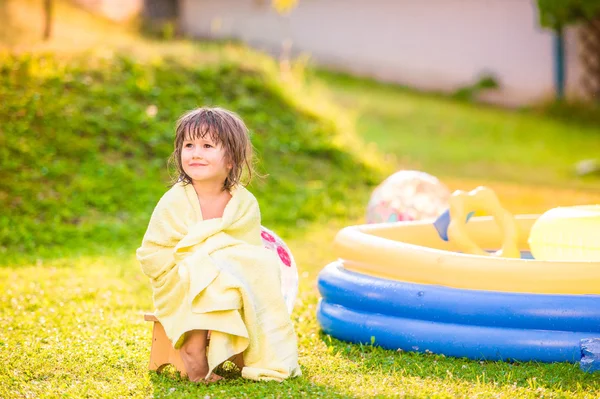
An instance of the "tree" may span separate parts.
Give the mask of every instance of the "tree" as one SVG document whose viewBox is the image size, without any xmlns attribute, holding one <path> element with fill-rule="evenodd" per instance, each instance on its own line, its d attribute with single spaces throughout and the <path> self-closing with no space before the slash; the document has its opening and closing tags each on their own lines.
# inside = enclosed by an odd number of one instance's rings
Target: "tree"
<svg viewBox="0 0 600 399">
<path fill-rule="evenodd" d="M 600 12 L 600 0 L 537 0 L 541 25 L 547 27 L 551 28 L 557 32 L 561 32 L 563 28 L 567 25 L 583 21 L 589 21 L 595 18 Z"/>
<path fill-rule="evenodd" d="M 44 25 L 43 40 L 49 40 L 52 34 L 53 7 L 53 0 L 44 0 Z"/>
<path fill-rule="evenodd" d="M 577 23 L 583 23 L 579 33 L 580 42 L 582 49 L 580 57 L 585 73 L 582 79 L 583 89 L 592 97 L 600 101 L 600 0 L 537 0 L 541 25 L 552 29 L 556 32 L 555 40 L 556 68 L 555 73 L 557 97 L 563 98 L 565 77 L 564 66 L 564 48 L 563 31 L 566 26 Z"/>
</svg>

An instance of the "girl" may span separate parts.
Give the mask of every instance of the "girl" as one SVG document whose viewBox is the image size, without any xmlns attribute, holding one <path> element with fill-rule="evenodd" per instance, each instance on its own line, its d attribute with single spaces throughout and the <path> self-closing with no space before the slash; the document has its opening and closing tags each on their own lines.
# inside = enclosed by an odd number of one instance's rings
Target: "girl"
<svg viewBox="0 0 600 399">
<path fill-rule="evenodd" d="M 177 123 L 174 150 L 172 156 L 178 175 L 171 189 L 165 193 L 156 206 L 137 256 L 144 272 L 151 280 L 156 315 L 176 349 L 179 349 L 190 381 L 215 381 L 221 378 L 211 371 L 225 360 L 235 358 L 243 377 L 256 380 L 281 380 L 299 375 L 296 337 L 280 290 L 279 261 L 277 255 L 262 246 L 260 234 L 260 213 L 256 198 L 239 183 L 244 169 L 252 176 L 252 150 L 246 126 L 236 114 L 220 108 L 200 108 L 184 114 Z M 207 333 L 211 331 L 210 345 L 207 345 Z"/>
</svg>

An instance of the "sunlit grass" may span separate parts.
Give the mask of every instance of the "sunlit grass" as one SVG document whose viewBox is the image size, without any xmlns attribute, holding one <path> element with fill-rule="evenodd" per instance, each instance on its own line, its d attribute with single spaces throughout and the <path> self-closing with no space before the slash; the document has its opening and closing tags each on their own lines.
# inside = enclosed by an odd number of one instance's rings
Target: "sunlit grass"
<svg viewBox="0 0 600 399">
<path fill-rule="evenodd" d="M 143 321 L 143 313 L 151 309 L 150 290 L 132 254 L 124 257 L 107 256 L 70 258 L 0 269 L 0 317 L 6 327 L 0 330 L 0 362 L 6 366 L 0 369 L 0 397 L 203 397 L 207 395 L 214 398 L 339 397 L 394 397 L 569 398 L 596 398 L 600 393 L 600 380 L 597 375 L 582 373 L 576 364 L 482 362 L 432 355 L 390 351 L 370 346 L 346 344 L 320 333 L 315 315 L 317 296 L 314 279 L 322 266 L 331 260 L 330 241 L 340 225 L 308 232 L 304 237 L 291 238 L 288 242 L 296 256 L 300 270 L 300 292 L 293 316 L 298 336 L 302 377 L 282 383 L 256 383 L 243 380 L 231 365 L 224 371 L 229 380 L 208 387 L 182 380 L 170 369 L 159 375 L 147 370 L 151 337 L 151 324 Z"/>
<path fill-rule="evenodd" d="M 506 110 L 478 104 L 469 103 L 438 95 L 421 94 L 401 87 L 377 83 L 370 80 L 354 78 L 344 75 L 322 72 L 316 75 L 318 83 L 324 84 L 331 89 L 336 99 L 355 115 L 357 125 L 356 129 L 363 139 L 394 155 L 399 167 L 423 170 L 442 178 L 452 178 L 458 176 L 483 181 L 496 180 L 528 185 L 564 187 L 577 187 L 587 190 L 600 191 L 600 176 L 580 177 L 576 174 L 575 166 L 578 161 L 597 158 L 600 153 L 600 116 L 593 120 L 580 119 L 574 111 L 570 117 L 551 110 L 542 113 L 531 110 Z M 600 115 L 600 107 L 590 108 L 595 110 Z"/>
<path fill-rule="evenodd" d="M 358 79 L 325 76 L 320 85 L 305 86 L 302 62 L 284 71 L 271 58 L 236 44 L 196 43 L 189 41 L 155 41 L 138 37 L 133 31 L 58 2 L 54 39 L 42 43 L 40 24 L 32 24 L 9 39 L 0 24 L 0 48 L 23 55 L 19 61 L 7 56 L 12 65 L 29 65 L 29 76 L 37 86 L 12 82 L 0 92 L 15 110 L 4 112 L 0 132 L 12 132 L 10 145 L 31 161 L 16 169 L 10 192 L 0 190 L 0 199 L 13 208 L 26 187 L 36 187 L 35 195 L 19 200 L 28 203 L 26 221 L 2 224 L 6 238 L 17 232 L 24 241 L 42 237 L 51 243 L 63 229 L 34 219 L 45 205 L 56 218 L 68 201 L 83 216 L 83 223 L 70 230 L 66 241 L 24 250 L 20 240 L 3 251 L 0 266 L 0 398 L 27 397 L 74 397 L 349 398 L 375 397 L 448 398 L 600 398 L 600 375 L 582 373 L 576 364 L 482 362 L 434 355 L 399 352 L 341 342 L 321 333 L 316 318 L 316 279 L 321 268 L 334 259 L 331 243 L 341 227 L 362 222 L 369 191 L 366 174 L 374 181 L 400 168 L 417 168 L 436 175 L 452 190 L 487 185 L 495 190 L 505 207 L 514 213 L 540 213 L 559 205 L 600 203 L 600 185 L 596 178 L 581 179 L 573 176 L 573 163 L 582 158 L 599 156 L 600 126 L 523 111 L 506 111 L 413 92 Z M 210 98 L 240 107 L 248 117 L 252 128 L 262 129 L 266 171 L 271 177 L 253 188 L 259 195 L 266 225 L 283 235 L 291 248 L 299 268 L 300 292 L 293 316 L 298 336 L 302 377 L 279 384 L 244 381 L 230 365 L 222 372 L 230 379 L 208 387 L 183 380 L 170 369 L 161 375 L 147 370 L 152 326 L 142 318 L 152 307 L 150 286 L 133 256 L 155 200 L 165 189 L 164 158 L 168 151 L 172 122 L 182 107 Z M 19 17 L 39 22 L 42 2 L 5 0 L 0 9 L 8 4 Z M 73 163 L 82 175 L 74 183 L 55 186 L 56 180 L 37 186 L 30 179 L 41 170 L 67 180 Z M 42 152 L 17 139 L 31 133 L 53 137 Z M 88 214 L 77 196 L 85 188 L 96 194 L 89 202 L 96 209 Z M 158 119 L 147 118 L 147 106 L 158 105 Z M 355 157 L 365 169 L 358 173 L 345 154 Z M 2 162 L 13 166 L 25 157 L 5 156 Z M 308 131 L 311 140 L 299 147 L 297 140 Z M 153 144 L 139 150 L 131 138 Z M 53 151 L 65 158 L 52 167 Z M 28 124 L 27 117 L 41 117 L 44 123 Z M 263 132 L 278 132 L 272 139 Z"/>
</svg>

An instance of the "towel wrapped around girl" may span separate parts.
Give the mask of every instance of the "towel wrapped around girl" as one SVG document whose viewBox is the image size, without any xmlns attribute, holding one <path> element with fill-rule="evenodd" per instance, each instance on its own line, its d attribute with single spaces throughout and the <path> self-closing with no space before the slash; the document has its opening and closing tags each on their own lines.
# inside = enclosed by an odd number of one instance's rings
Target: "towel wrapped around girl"
<svg viewBox="0 0 600 399">
<path fill-rule="evenodd" d="M 153 213 L 141 246 L 136 252 L 143 271 L 151 280 L 156 316 L 176 349 L 182 345 L 186 332 L 194 330 L 211 330 L 211 338 L 207 353 L 210 374 L 214 368 L 234 355 L 243 352 L 244 364 L 242 377 L 254 380 L 281 380 L 301 374 L 298 364 L 296 335 L 281 292 L 279 259 L 275 253 L 263 247 L 260 235 L 260 211 L 255 197 L 240 184 L 231 189 L 232 196 L 221 218 L 203 220 L 199 201 L 192 185 L 179 182 L 174 185 L 160 200 Z"/>
</svg>

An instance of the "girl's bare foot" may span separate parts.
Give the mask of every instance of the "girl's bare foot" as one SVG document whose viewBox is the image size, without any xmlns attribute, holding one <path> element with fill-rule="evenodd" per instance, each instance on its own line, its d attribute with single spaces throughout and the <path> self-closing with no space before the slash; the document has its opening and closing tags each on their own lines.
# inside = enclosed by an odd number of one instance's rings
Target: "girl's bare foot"
<svg viewBox="0 0 600 399">
<path fill-rule="evenodd" d="M 222 379 L 222 377 L 214 373 L 208 375 L 209 367 L 206 355 L 207 332 L 204 330 L 194 330 L 187 333 L 185 340 L 181 348 L 180 352 L 189 380 L 195 382 L 211 383 Z"/>
<path fill-rule="evenodd" d="M 213 383 L 219 381 L 223 379 L 224 378 L 214 373 L 210 373 L 212 374 L 206 379 L 201 380 L 201 382 L 208 384 L 209 383 Z"/>
<path fill-rule="evenodd" d="M 193 382 L 199 382 L 207 384 L 219 381 L 224 378 L 214 373 L 214 372 L 207 376 L 209 368 L 205 352 L 201 353 L 196 353 L 199 357 L 190 358 L 187 353 L 182 353 L 182 357 L 188 376 L 189 380 Z"/>
</svg>

